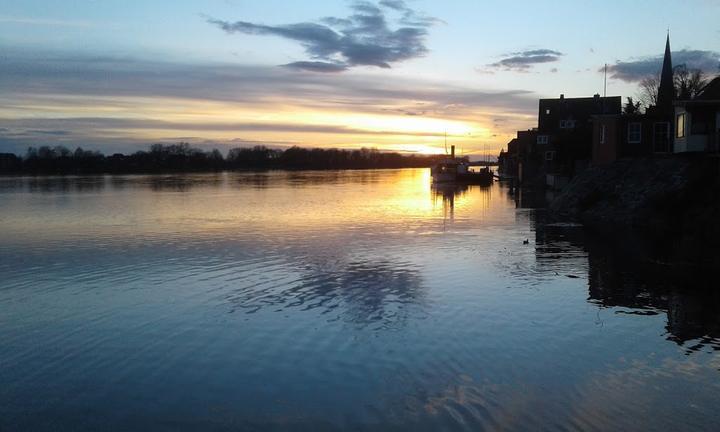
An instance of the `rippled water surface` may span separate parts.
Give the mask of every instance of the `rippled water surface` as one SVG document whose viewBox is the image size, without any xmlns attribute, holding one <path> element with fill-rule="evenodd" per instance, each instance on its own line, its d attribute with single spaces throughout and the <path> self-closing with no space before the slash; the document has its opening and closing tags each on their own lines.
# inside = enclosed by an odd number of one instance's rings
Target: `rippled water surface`
<svg viewBox="0 0 720 432">
<path fill-rule="evenodd" d="M 544 430 L 717 430 L 720 420 L 720 295 L 686 281 L 636 272 L 611 248 L 574 227 L 542 224 L 542 212 L 526 208 L 504 187 L 432 190 L 427 170 L 237 173 L 202 175 L 27 178 L 0 178 L 0 430 Z"/>
</svg>

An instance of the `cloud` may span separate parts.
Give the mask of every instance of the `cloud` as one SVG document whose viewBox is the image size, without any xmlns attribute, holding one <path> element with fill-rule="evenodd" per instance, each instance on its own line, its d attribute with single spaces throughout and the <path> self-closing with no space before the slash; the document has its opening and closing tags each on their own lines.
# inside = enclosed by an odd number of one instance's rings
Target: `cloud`
<svg viewBox="0 0 720 432">
<path fill-rule="evenodd" d="M 382 6 L 400 11 L 404 11 L 408 9 L 404 1 L 402 0 L 382 0 L 378 3 Z"/>
<path fill-rule="evenodd" d="M 332 73 L 336 73 L 345 71 L 348 69 L 347 65 L 340 63 L 332 63 L 317 61 L 299 61 L 283 65 L 284 66 L 293 69 L 297 69 L 314 72 Z"/>
<path fill-rule="evenodd" d="M 230 34 L 237 33 L 253 35 L 275 36 L 299 42 L 313 61 L 300 61 L 288 64 L 290 66 L 309 71 L 322 72 L 340 72 L 354 66 L 371 66 L 390 69 L 391 64 L 425 56 L 428 51 L 425 42 L 429 28 L 440 21 L 420 14 L 407 6 L 405 2 L 400 0 L 382 0 L 378 4 L 362 1 L 351 4 L 352 14 L 347 17 L 327 17 L 319 19 L 319 23 L 307 22 L 279 25 L 270 25 L 241 21 L 233 22 L 207 17 L 207 22 Z M 400 16 L 396 20 L 400 27 L 393 29 L 389 23 L 390 13 Z"/>
<path fill-rule="evenodd" d="M 26 132 L 33 134 L 43 135 L 58 136 L 64 136 L 69 134 L 69 132 L 64 130 L 50 130 L 34 129 L 30 129 Z"/>
<path fill-rule="evenodd" d="M 414 26 L 431 26 L 437 24 L 445 24 L 444 21 L 435 17 L 431 17 L 421 14 L 409 7 L 405 1 L 401 0 L 381 0 L 378 4 L 382 7 L 402 13 L 402 18 L 398 21 L 403 24 Z"/>
<path fill-rule="evenodd" d="M 638 58 L 625 61 L 618 61 L 614 64 L 608 66 L 608 72 L 612 78 L 621 80 L 627 82 L 638 82 L 647 77 L 659 74 L 662 67 L 663 55 Z M 673 65 L 676 66 L 683 64 L 692 69 L 699 69 L 711 73 L 715 73 L 720 65 L 720 53 L 715 51 L 693 50 L 683 49 L 683 50 L 672 52 Z M 600 67 L 599 71 L 603 71 L 605 69 Z"/>
<path fill-rule="evenodd" d="M 555 62 L 559 61 L 564 54 L 558 51 L 547 49 L 535 49 L 518 52 L 510 53 L 504 58 L 497 62 L 487 65 L 491 68 L 504 70 L 508 71 L 525 72 L 529 71 L 534 65 L 538 64 Z"/>
</svg>

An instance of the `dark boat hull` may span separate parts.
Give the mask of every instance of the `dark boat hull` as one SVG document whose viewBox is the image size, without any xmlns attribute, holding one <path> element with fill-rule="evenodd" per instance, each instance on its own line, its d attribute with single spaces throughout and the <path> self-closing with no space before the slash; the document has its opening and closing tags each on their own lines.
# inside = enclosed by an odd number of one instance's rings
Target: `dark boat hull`
<svg viewBox="0 0 720 432">
<path fill-rule="evenodd" d="M 431 168 L 431 174 L 433 183 L 454 184 L 452 183 L 463 184 L 490 185 L 494 179 L 493 171 L 486 167 L 478 171 L 469 171 L 467 164 L 463 164 L 453 161 L 446 161 Z"/>
<path fill-rule="evenodd" d="M 484 172 L 474 173 L 456 174 L 456 180 L 458 183 L 473 184 L 487 185 L 492 184 L 493 180 L 493 176 L 492 172 L 488 171 L 487 172 L 483 171 Z"/>
<path fill-rule="evenodd" d="M 456 174 L 452 176 L 443 175 L 433 176 L 433 183 L 454 184 L 463 184 L 486 185 L 491 185 L 494 179 L 492 175 L 472 173 L 470 174 Z"/>
</svg>

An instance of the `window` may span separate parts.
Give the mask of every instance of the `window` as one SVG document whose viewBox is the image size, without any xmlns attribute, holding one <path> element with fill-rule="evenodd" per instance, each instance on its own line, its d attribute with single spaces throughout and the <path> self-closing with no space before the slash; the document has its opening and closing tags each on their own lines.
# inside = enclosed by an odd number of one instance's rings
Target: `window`
<svg viewBox="0 0 720 432">
<path fill-rule="evenodd" d="M 550 115 L 551 111 L 548 107 L 545 111 L 545 115 Z"/>
<path fill-rule="evenodd" d="M 555 155 L 555 151 L 546 151 L 545 154 L 545 159 L 546 161 L 550 161 L 554 160 Z"/>
<path fill-rule="evenodd" d="M 684 138 L 685 136 L 686 116 L 685 112 L 677 115 L 676 120 L 676 137 L 679 138 Z"/>
<path fill-rule="evenodd" d="M 537 144 L 547 144 L 549 141 L 549 137 L 546 135 L 538 135 L 537 138 Z"/>
<path fill-rule="evenodd" d="M 606 125 L 602 124 L 601 126 L 600 124 L 600 134 L 599 141 L 602 145 L 603 144 L 605 143 L 606 135 Z"/>
<path fill-rule="evenodd" d="M 575 127 L 575 121 L 573 120 L 561 120 L 560 123 L 560 128 L 565 129 L 571 129 Z"/>
<path fill-rule="evenodd" d="M 639 122 L 632 122 L 628 124 L 627 139 L 628 143 L 641 143 L 642 128 L 642 124 Z"/>
</svg>

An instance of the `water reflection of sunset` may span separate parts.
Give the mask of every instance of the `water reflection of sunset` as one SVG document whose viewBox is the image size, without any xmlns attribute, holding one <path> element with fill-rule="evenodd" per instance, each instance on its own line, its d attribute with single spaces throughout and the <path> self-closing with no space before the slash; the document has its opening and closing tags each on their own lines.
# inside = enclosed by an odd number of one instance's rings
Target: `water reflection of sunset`
<svg viewBox="0 0 720 432">
<path fill-rule="evenodd" d="M 65 178 L 60 181 L 33 179 L 24 180 L 24 189 L 34 192 L 43 191 L 61 193 L 52 197 L 59 205 L 52 215 L 23 211 L 16 205 L 7 207 L 19 210 L 5 212 L 4 226 L 11 236 L 30 236 L 42 230 L 46 236 L 86 227 L 80 231 L 92 236 L 99 229 L 106 235 L 122 236 L 127 233 L 144 233 L 149 236 L 172 229 L 177 236 L 218 235 L 252 231 L 265 235 L 277 231 L 307 232 L 350 229 L 354 227 L 380 224 L 402 230 L 432 229 L 433 220 L 446 218 L 450 199 L 456 217 L 482 216 L 488 217 L 491 189 L 483 189 L 438 191 L 432 188 L 428 169 L 393 170 L 231 173 L 173 176 L 118 176 Z M 83 213 L 79 214 L 59 203 L 67 199 L 84 201 Z M 7 199 L 14 202 L 23 198 L 11 194 Z"/>
</svg>

